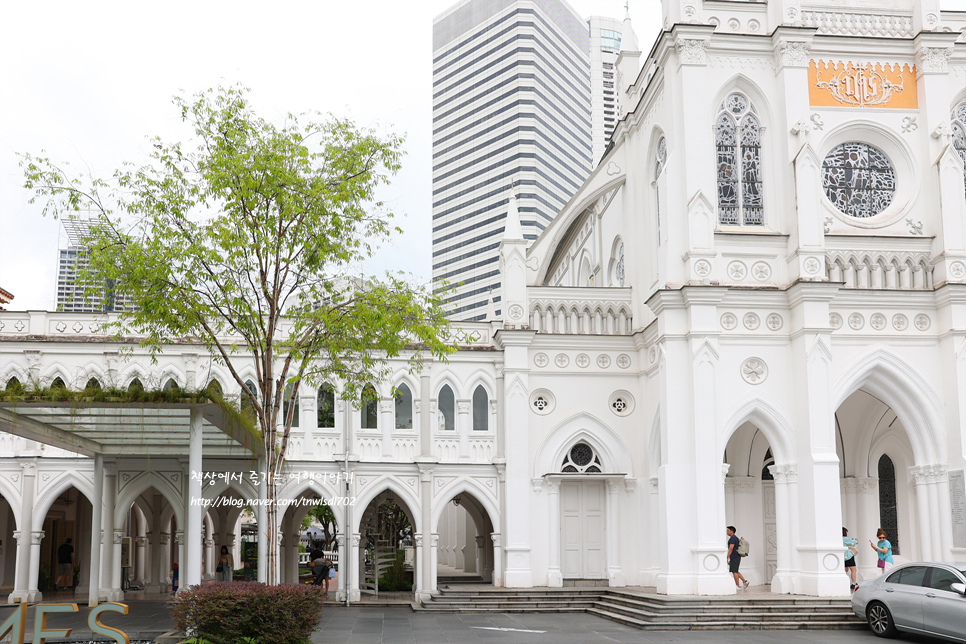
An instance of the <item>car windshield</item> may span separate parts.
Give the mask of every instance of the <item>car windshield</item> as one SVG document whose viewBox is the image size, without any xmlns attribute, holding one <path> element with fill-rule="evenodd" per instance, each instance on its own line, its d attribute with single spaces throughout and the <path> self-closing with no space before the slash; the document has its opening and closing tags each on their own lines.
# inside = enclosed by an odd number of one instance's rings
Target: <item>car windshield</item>
<svg viewBox="0 0 966 644">
<path fill-rule="evenodd" d="M 951 585 L 955 583 L 962 583 L 962 580 L 953 572 L 943 568 L 933 567 L 929 585 L 930 588 L 943 591 L 951 591 Z"/>
</svg>

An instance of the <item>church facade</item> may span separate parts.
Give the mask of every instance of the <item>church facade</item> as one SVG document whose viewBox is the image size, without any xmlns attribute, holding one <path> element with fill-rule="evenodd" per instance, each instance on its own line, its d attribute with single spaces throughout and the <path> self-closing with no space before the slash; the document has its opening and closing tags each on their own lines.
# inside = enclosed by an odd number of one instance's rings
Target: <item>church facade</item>
<svg viewBox="0 0 966 644">
<path fill-rule="evenodd" d="M 752 546 L 741 570 L 753 585 L 769 584 L 774 593 L 848 596 L 841 529 L 859 539 L 859 577 L 878 574 L 868 540 L 885 528 L 899 560 L 960 560 L 966 553 L 963 476 L 966 465 L 966 63 L 966 14 L 941 11 L 936 1 L 888 0 L 815 6 L 795 0 L 750 3 L 707 0 L 663 0 L 664 30 L 646 53 L 625 35 L 617 64 L 622 115 L 609 149 L 585 183 L 535 242 L 525 242 L 512 198 L 501 248 L 501 318 L 461 325 L 472 339 L 464 349 L 412 376 L 401 363 L 392 382 L 374 383 L 381 400 L 364 408 L 340 398 L 338 383 L 301 390 L 290 460 L 291 477 L 280 492 L 287 499 L 347 496 L 336 476 L 349 468 L 351 508 L 338 511 L 340 560 L 360 563 L 377 505 L 389 499 L 404 509 L 414 529 L 416 597 L 433 594 L 443 567 L 473 572 L 506 587 L 559 586 L 573 581 L 656 587 L 659 593 L 721 595 L 737 592 L 727 568 L 725 526 L 734 524 Z M 82 564 L 91 548 L 91 499 L 103 488 L 104 556 L 95 575 L 81 568 L 81 587 L 95 585 L 101 597 L 120 598 L 121 548 L 129 537 L 134 578 L 159 591 L 172 561 L 198 561 L 181 579 L 191 581 L 213 572 L 214 548 L 238 542 L 240 507 L 228 503 L 202 513 L 203 534 L 184 533 L 195 507 L 187 455 L 113 456 L 104 464 L 102 485 L 95 485 L 93 460 L 35 442 L 5 409 L 0 428 L 15 433 L 0 439 L 0 540 L 0 581 L 14 599 L 39 597 L 38 578 L 45 550 L 58 545 L 52 521 L 74 525 Z M 1 312 L 0 317 L 0 385 L 16 377 L 83 388 L 88 381 L 196 388 L 216 379 L 229 395 L 241 387 L 196 347 L 176 344 L 153 365 L 136 347 L 128 360 L 100 336 L 96 314 Z M 294 505 L 281 518 L 284 579 L 297 575 L 297 533 L 304 510 Z M 244 477 L 222 476 L 199 488 L 206 498 L 255 499 L 259 491 Z M 243 458 L 204 455 L 204 471 L 243 474 L 253 468 Z M 358 563 L 339 582 L 340 592 L 354 598 L 368 589 Z"/>
</svg>

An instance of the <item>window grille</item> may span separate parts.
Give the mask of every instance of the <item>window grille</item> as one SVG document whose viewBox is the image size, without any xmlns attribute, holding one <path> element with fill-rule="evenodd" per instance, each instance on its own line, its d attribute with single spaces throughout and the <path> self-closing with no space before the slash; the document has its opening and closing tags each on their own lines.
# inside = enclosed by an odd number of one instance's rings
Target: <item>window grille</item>
<svg viewBox="0 0 966 644">
<path fill-rule="evenodd" d="M 761 125 L 754 106 L 743 94 L 736 92 L 728 96 L 720 105 L 715 124 L 719 221 L 720 225 L 743 226 L 763 226 L 763 210 L 761 156 Z"/>
<path fill-rule="evenodd" d="M 877 215 L 886 209 L 892 201 L 895 191 L 896 181 L 895 172 L 890 161 L 882 151 L 870 145 L 860 142 L 848 142 L 837 146 L 830 151 L 823 162 L 822 171 L 825 194 L 835 207 L 844 214 L 857 218 L 868 218 Z"/>
<path fill-rule="evenodd" d="M 585 443 L 581 442 L 574 445 L 565 457 L 563 461 L 561 471 L 565 473 L 602 473 L 602 465 L 600 459 L 591 447 Z"/>
</svg>

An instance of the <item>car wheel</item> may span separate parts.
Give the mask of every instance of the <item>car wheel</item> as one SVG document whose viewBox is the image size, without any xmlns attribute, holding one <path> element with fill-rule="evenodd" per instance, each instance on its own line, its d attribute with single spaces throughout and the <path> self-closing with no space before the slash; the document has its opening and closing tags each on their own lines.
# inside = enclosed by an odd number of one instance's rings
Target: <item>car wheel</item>
<svg viewBox="0 0 966 644">
<path fill-rule="evenodd" d="M 897 632 L 893 622 L 892 616 L 887 607 L 883 604 L 877 602 L 871 604 L 867 609 L 866 613 L 869 626 L 875 635 L 882 637 L 893 637 Z"/>
</svg>

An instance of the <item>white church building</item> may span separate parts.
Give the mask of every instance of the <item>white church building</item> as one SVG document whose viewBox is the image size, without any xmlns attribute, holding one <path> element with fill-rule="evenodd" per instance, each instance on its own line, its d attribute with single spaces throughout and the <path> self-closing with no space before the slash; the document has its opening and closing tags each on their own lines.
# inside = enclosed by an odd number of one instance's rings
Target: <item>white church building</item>
<svg viewBox="0 0 966 644">
<path fill-rule="evenodd" d="M 291 479 L 279 493 L 285 499 L 346 496 L 335 474 L 351 470 L 349 524 L 338 506 L 340 560 L 354 562 L 339 580 L 339 593 L 356 599 L 366 588 L 359 564 L 377 505 L 389 498 L 404 509 L 414 528 L 416 598 L 432 595 L 442 566 L 479 574 L 498 586 L 521 588 L 579 583 L 648 586 L 670 595 L 725 595 L 737 592 L 727 567 L 725 526 L 733 523 L 752 546 L 741 572 L 755 585 L 767 584 L 777 593 L 848 597 L 841 529 L 859 539 L 859 577 L 878 574 L 868 540 L 885 528 L 899 561 L 966 559 L 966 181 L 966 13 L 940 11 L 937 1 L 846 2 L 663 0 L 663 31 L 647 52 L 626 31 L 617 65 L 622 115 L 611 146 L 582 187 L 535 242 L 524 241 L 512 198 L 501 248 L 501 319 L 462 324 L 473 340 L 449 359 L 410 376 L 402 362 L 392 382 L 374 383 L 381 400 L 362 409 L 340 397 L 339 385 L 302 388 L 290 456 Z M 0 404 L 0 583 L 12 601 L 40 598 L 39 575 L 65 537 L 73 536 L 81 569 L 80 591 L 96 598 L 120 599 L 122 548 L 129 544 L 130 576 L 157 593 L 177 560 L 183 585 L 214 572 L 215 551 L 240 540 L 238 506 L 203 509 L 192 497 L 256 499 L 252 458 L 208 410 L 97 407 Z M 241 387 L 197 345 L 172 344 L 154 365 L 137 346 L 128 357 L 101 333 L 97 314 L 0 311 L 0 389 L 14 377 L 82 389 L 93 378 L 106 385 L 199 388 L 216 379 L 228 395 Z M 295 581 L 299 524 L 306 507 L 292 507 L 281 516 L 283 579 Z M 201 471 L 246 475 L 201 481 L 189 474 Z"/>
</svg>

